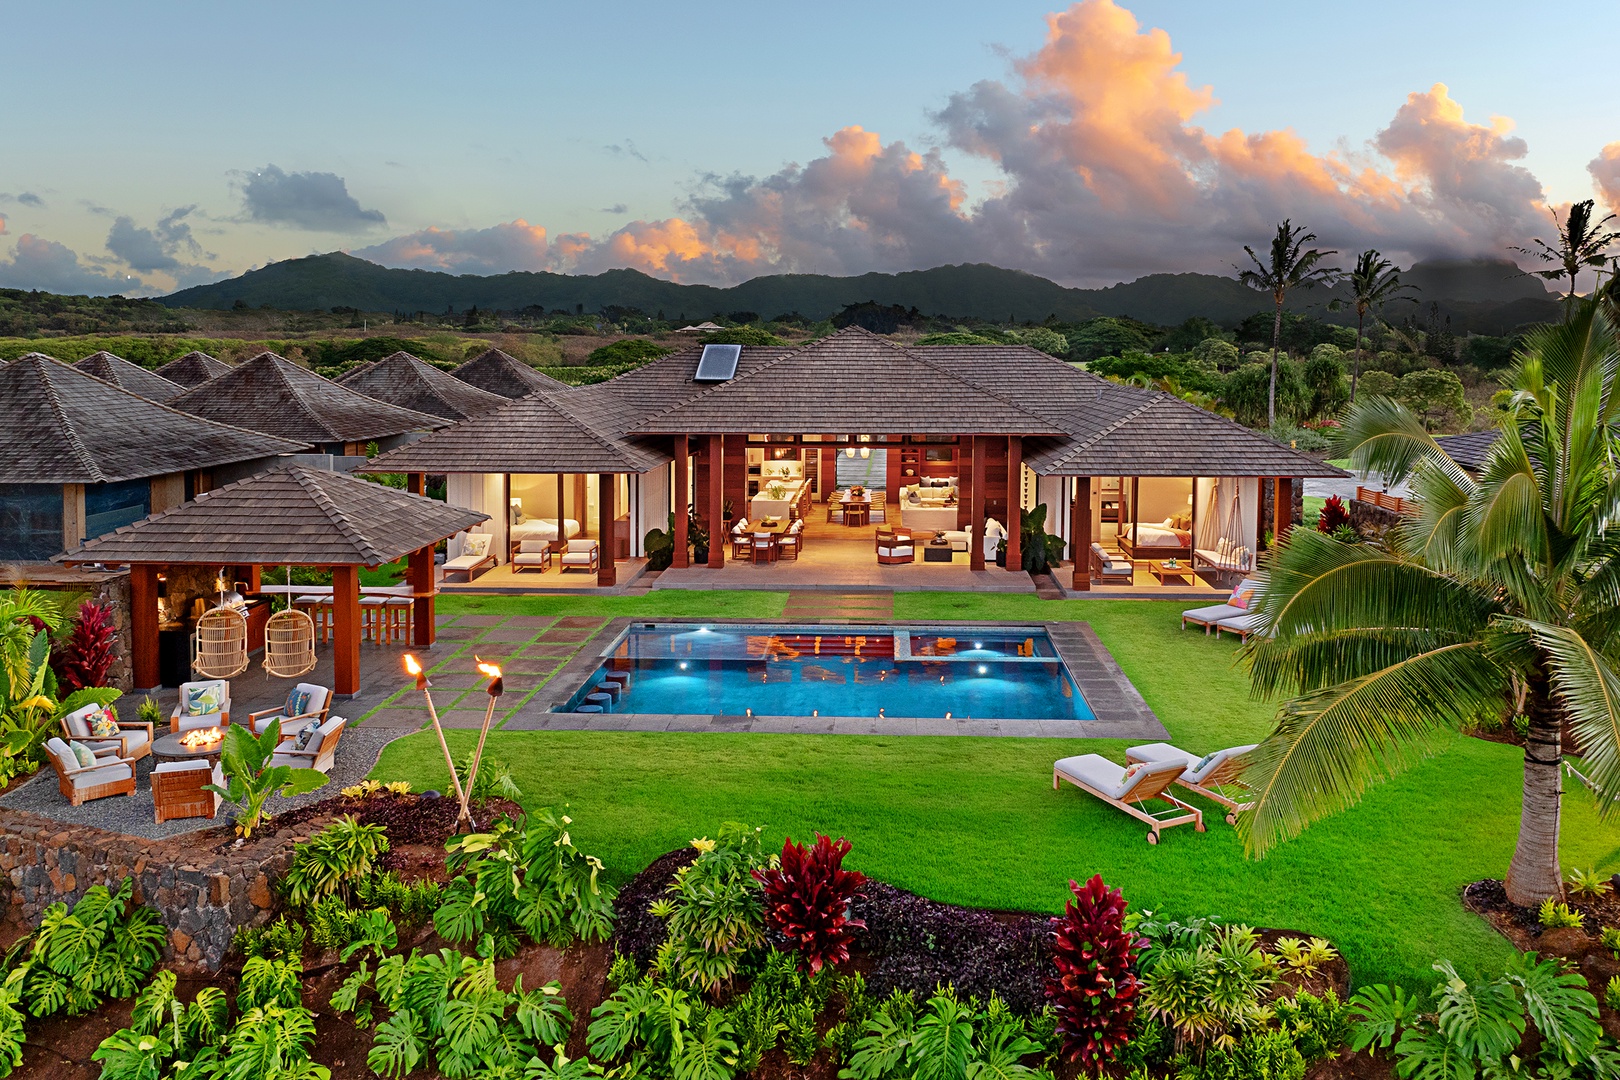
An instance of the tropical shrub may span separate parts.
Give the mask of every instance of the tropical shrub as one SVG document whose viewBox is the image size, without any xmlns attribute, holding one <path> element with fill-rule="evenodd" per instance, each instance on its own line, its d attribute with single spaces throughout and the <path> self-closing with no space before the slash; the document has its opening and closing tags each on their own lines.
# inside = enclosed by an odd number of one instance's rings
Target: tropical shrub
<svg viewBox="0 0 1620 1080">
<path fill-rule="evenodd" d="M 120 696 L 119 690 L 102 687 L 82 688 L 62 697 L 50 660 L 50 632 L 60 626 L 60 616 L 50 595 L 20 587 L 0 593 L 0 786 L 34 771 L 41 763 L 43 743 L 59 728 L 58 718 L 87 704 L 109 705 Z"/>
<path fill-rule="evenodd" d="M 1612 891 L 1612 885 L 1609 877 L 1591 869 L 1584 870 L 1577 868 L 1569 872 L 1566 881 L 1570 895 L 1590 899 L 1596 899 Z"/>
<path fill-rule="evenodd" d="M 1567 903 L 1559 902 L 1550 897 L 1542 901 L 1538 913 L 1538 920 L 1545 929 L 1564 928 L 1575 928 L 1579 929 L 1584 927 L 1584 914 L 1571 908 Z"/>
<path fill-rule="evenodd" d="M 83 688 L 104 686 L 116 655 L 115 651 L 116 633 L 107 608 L 87 600 L 80 605 L 72 630 L 59 652 L 54 666 L 59 685 L 67 693 Z"/>
<path fill-rule="evenodd" d="M 1338 957 L 1338 953 L 1325 938 L 1313 937 L 1306 941 L 1291 937 L 1280 937 L 1275 944 L 1275 952 L 1285 966 L 1306 976 L 1314 976 L 1323 965 Z"/>
<path fill-rule="evenodd" d="M 439 935 L 455 943 L 478 942 L 480 954 L 506 956 L 516 952 L 520 928 L 532 939 L 561 947 L 578 938 L 587 941 L 605 940 L 612 927 L 614 887 L 601 879 L 602 861 L 576 849 L 567 830 L 573 819 L 544 808 L 528 814 L 524 830 L 507 819 L 498 819 L 489 832 L 459 836 L 449 844 L 448 870 L 457 875 L 443 890 L 443 898 L 432 918 Z"/>
<path fill-rule="evenodd" d="M 378 858 L 390 848 L 382 825 L 360 823 L 352 816 L 344 815 L 295 848 L 291 865 L 281 881 L 281 888 L 288 901 L 296 907 L 305 907 L 322 897 L 336 894 L 351 899 L 355 882 L 369 878 L 375 871 Z"/>
<path fill-rule="evenodd" d="M 1349 1009 L 1330 988 L 1320 998 L 1306 991 L 1299 991 L 1293 998 L 1279 997 L 1271 1007 L 1280 1030 L 1288 1033 L 1309 1067 L 1334 1055 L 1351 1040 L 1353 1029 Z"/>
<path fill-rule="evenodd" d="M 867 879 L 861 872 L 843 870 L 842 860 L 852 847 L 849 841 L 842 837 L 835 842 L 819 832 L 813 845 L 807 849 L 787 838 L 775 866 L 754 870 L 752 876 L 761 884 L 764 896 L 765 922 L 770 929 L 784 937 L 807 969 L 814 973 L 825 965 L 846 962 L 855 930 L 864 929 L 864 922 L 849 916 L 849 903 Z"/>
<path fill-rule="evenodd" d="M 1099 874 L 1082 886 L 1072 879 L 1064 914 L 1051 920 L 1053 938 L 1051 950 L 1056 973 L 1046 981 L 1046 997 L 1056 1017 L 1056 1031 L 1061 1037 L 1064 1059 L 1076 1062 L 1087 1072 L 1099 1072 L 1130 1036 L 1140 986 L 1133 966 L 1141 946 L 1137 936 L 1125 928 L 1126 906 L 1120 890 L 1107 888 Z"/>
<path fill-rule="evenodd" d="M 1220 926 L 1205 942 L 1193 948 L 1163 948 L 1154 950 L 1151 965 L 1143 967 L 1141 1002 L 1148 1012 L 1174 1030 L 1180 1047 L 1200 1048 L 1212 1042 L 1222 1049 L 1229 1049 L 1236 1034 L 1261 1026 L 1267 1015 L 1262 1002 L 1276 980 L 1273 966 L 1259 947 L 1257 935 L 1245 925 Z"/>
<path fill-rule="evenodd" d="M 326 776 L 314 769 L 269 764 L 281 738 L 279 727 L 272 726 L 256 737 L 243 725 L 233 724 L 226 728 L 222 744 L 221 766 L 227 783 L 223 785 L 206 785 L 205 790 L 214 791 L 239 807 L 235 820 L 235 831 L 245 839 L 270 816 L 263 807 L 272 793 L 288 797 L 315 790 L 326 783 Z"/>
<path fill-rule="evenodd" d="M 133 878 L 126 878 L 115 893 L 100 885 L 92 886 L 70 911 L 65 903 L 51 904 L 23 950 L 23 961 L 8 975 L 8 984 L 15 979 L 19 999 L 33 1017 L 48 1017 L 64 1011 L 72 1017 L 92 1011 L 108 998 L 126 998 L 134 995 L 158 959 L 168 935 L 155 910 L 132 903 Z"/>
<path fill-rule="evenodd" d="M 1421 1078 L 1470 1077 L 1482 1069 L 1486 1076 L 1530 1075 L 1516 1054 L 1529 1023 L 1542 1037 L 1537 1061 L 1541 1075 L 1568 1076 L 1573 1071 L 1611 1077 L 1620 1069 L 1620 1053 L 1602 1040 L 1597 1003 L 1580 974 L 1565 970 L 1557 959 L 1540 960 L 1534 952 L 1515 955 L 1503 974 L 1488 982 L 1468 983 L 1447 960 L 1433 964 L 1444 980 L 1434 988 L 1435 1010 L 1430 1014 L 1399 988 L 1379 985 L 1361 988 L 1351 999 L 1350 1010 L 1357 1019 L 1351 1043 L 1353 1049 L 1393 1050 L 1398 1076 Z"/>
<path fill-rule="evenodd" d="M 962 1003 L 950 988 L 941 988 L 919 1013 L 908 995 L 893 995 L 867 1023 L 847 1066 L 838 1075 L 846 1080 L 888 1080 L 905 1076 L 917 1080 L 1014 1080 L 1035 1075 L 1035 1069 L 1023 1062 L 1043 1049 L 1029 1037 L 1026 1023 L 994 995 L 982 1010 L 976 1002 Z"/>
<path fill-rule="evenodd" d="M 516 783 L 510 766 L 500 758 L 486 757 L 479 762 L 478 771 L 470 798 L 474 802 L 483 802 L 495 797 L 517 802 L 522 796 L 522 792 Z M 469 751 L 456 764 L 458 778 L 465 789 L 473 760 L 473 752 Z"/>
<path fill-rule="evenodd" d="M 247 958 L 295 959 L 301 956 L 308 932 L 302 923 L 289 920 L 286 915 L 281 915 L 273 922 L 257 927 L 239 927 L 233 937 L 233 948 Z"/>
<path fill-rule="evenodd" d="M 733 979 L 748 951 L 764 944 L 763 894 L 752 874 L 769 866 L 760 841 L 761 828 L 750 828 L 734 821 L 722 824 L 715 840 L 704 838 L 692 841 L 699 854 L 696 860 L 678 870 L 665 895 L 651 906 L 651 912 L 666 921 L 670 953 L 677 978 L 712 992 Z"/>
<path fill-rule="evenodd" d="M 355 903 L 364 908 L 385 908 L 401 928 L 414 929 L 430 921 L 441 900 L 441 889 L 438 883 L 430 879 L 421 879 L 406 883 L 395 873 L 391 871 L 378 874 L 374 873 L 353 881 Z"/>
<path fill-rule="evenodd" d="M 1333 495 L 1326 499 L 1320 512 L 1316 528 L 1318 532 L 1331 535 L 1341 526 L 1350 525 L 1350 516 L 1341 496 Z"/>
</svg>

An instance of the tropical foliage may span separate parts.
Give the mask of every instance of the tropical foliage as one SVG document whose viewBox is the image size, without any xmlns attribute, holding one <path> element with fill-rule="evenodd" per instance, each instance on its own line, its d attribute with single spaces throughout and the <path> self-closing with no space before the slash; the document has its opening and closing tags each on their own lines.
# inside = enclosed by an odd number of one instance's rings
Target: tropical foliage
<svg viewBox="0 0 1620 1080">
<path fill-rule="evenodd" d="M 1383 308 L 1389 303 L 1401 300 L 1415 302 L 1416 298 L 1402 294 L 1415 287 L 1401 282 L 1399 269 L 1374 248 L 1359 253 L 1354 265 L 1344 279 L 1351 295 L 1348 301 L 1335 300 L 1331 306 L 1350 306 L 1356 313 L 1356 341 L 1350 376 L 1349 401 L 1354 404 L 1362 364 L 1365 322 L 1367 315 L 1381 316 Z"/>
<path fill-rule="evenodd" d="M 1271 294 L 1275 306 L 1273 324 L 1267 418 L 1267 427 L 1275 426 L 1278 355 L 1281 344 L 1283 306 L 1290 291 L 1311 289 L 1320 284 L 1331 284 L 1338 272 L 1322 265 L 1320 261 L 1336 252 L 1305 247 L 1317 240 L 1316 235 L 1286 219 L 1278 227 L 1271 243 L 1268 257 L 1264 262 L 1251 246 L 1245 245 L 1244 250 L 1254 266 L 1247 268 L 1238 266 L 1240 282 L 1259 291 Z"/>
<path fill-rule="evenodd" d="M 1128 1040 L 1136 1013 L 1139 984 L 1134 963 L 1145 943 L 1125 927 L 1126 906 L 1119 889 L 1109 889 L 1098 874 L 1083 886 L 1072 880 L 1064 914 L 1052 920 L 1053 938 L 1051 949 L 1056 972 L 1046 980 L 1046 997 L 1057 1019 L 1056 1032 L 1063 1037 L 1063 1056 L 1091 1073 L 1099 1072 Z"/>
<path fill-rule="evenodd" d="M 81 688 L 63 696 L 50 663 L 50 632 L 59 628 L 62 620 L 54 599 L 46 593 L 19 587 L 0 593 L 0 786 L 31 772 L 40 765 L 43 744 L 58 728 L 58 718 L 91 703 L 109 705 L 120 696 L 119 690 L 100 687 Z"/>
<path fill-rule="evenodd" d="M 770 930 L 784 938 L 810 972 L 820 971 L 825 965 L 846 962 L 855 931 L 864 928 L 864 922 L 849 915 L 849 904 L 867 878 L 858 871 L 844 870 L 841 863 L 852 847 L 848 840 L 842 837 L 836 842 L 819 833 L 809 849 L 786 838 L 775 866 L 753 871 L 753 876 L 760 882 L 764 897 L 765 921 Z"/>
<path fill-rule="evenodd" d="M 770 866 L 761 844 L 762 827 L 753 828 L 734 822 L 723 823 L 714 840 L 703 838 L 692 841 L 699 854 L 696 860 L 678 871 L 665 896 L 652 905 L 652 913 L 666 920 L 673 969 L 680 979 L 712 992 L 729 983 L 736 974 L 746 953 L 764 943 L 764 907 L 762 895 L 753 874 Z"/>
<path fill-rule="evenodd" d="M 264 808 L 271 794 L 289 797 L 315 790 L 326 783 L 326 776 L 315 769 L 270 764 L 282 737 L 278 726 L 272 726 L 256 737 L 243 725 L 228 725 L 222 742 L 221 765 L 226 784 L 205 786 L 238 806 L 234 827 L 240 836 L 247 838 L 270 816 Z"/>
</svg>

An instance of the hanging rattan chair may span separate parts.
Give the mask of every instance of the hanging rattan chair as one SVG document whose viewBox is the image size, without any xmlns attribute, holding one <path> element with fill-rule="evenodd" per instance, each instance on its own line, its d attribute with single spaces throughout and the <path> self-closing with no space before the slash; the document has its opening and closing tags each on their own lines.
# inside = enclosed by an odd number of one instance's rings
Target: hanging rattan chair
<svg viewBox="0 0 1620 1080">
<path fill-rule="evenodd" d="M 269 617 L 264 628 L 265 638 L 263 665 L 268 677 L 295 678 L 311 671 L 316 665 L 314 622 L 307 612 L 289 606 Z M 287 598 L 290 605 L 292 598 L 289 594 Z"/>
<path fill-rule="evenodd" d="M 196 624 L 191 665 L 194 679 L 230 679 L 242 674 L 248 668 L 247 623 L 244 614 L 235 608 L 216 607 L 204 613 Z"/>
</svg>

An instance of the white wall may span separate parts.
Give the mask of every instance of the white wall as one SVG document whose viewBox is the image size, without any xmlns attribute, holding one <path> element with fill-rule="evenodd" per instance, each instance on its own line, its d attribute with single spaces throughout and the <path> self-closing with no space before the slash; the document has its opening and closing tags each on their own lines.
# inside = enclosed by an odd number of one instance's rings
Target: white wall
<svg viewBox="0 0 1620 1080">
<path fill-rule="evenodd" d="M 1157 523 L 1176 515 L 1190 514 L 1192 508 L 1187 498 L 1191 493 L 1191 482 L 1189 478 L 1169 477 L 1144 477 L 1139 480 L 1138 497 L 1139 501 L 1135 517 L 1136 522 Z M 1125 484 L 1130 485 L 1133 481 L 1127 477 Z"/>
<path fill-rule="evenodd" d="M 1047 508 L 1045 528 L 1049 534 L 1058 535 L 1068 542 L 1072 523 L 1070 517 L 1069 478 L 1056 476 L 1040 476 L 1035 478 L 1033 499 L 1029 509 L 1044 504 Z"/>
<path fill-rule="evenodd" d="M 499 563 L 507 563 L 508 535 L 508 517 L 503 505 L 504 487 L 504 474 L 495 473 L 451 474 L 447 475 L 446 501 L 448 505 L 461 507 L 490 515 L 490 520 L 476 527 L 476 531 L 487 532 L 495 537 L 492 547 Z M 461 535 L 450 538 L 447 547 L 447 557 L 453 559 L 461 554 Z"/>
<path fill-rule="evenodd" d="M 631 550 L 633 558 L 645 556 L 643 541 L 647 532 L 655 528 L 662 530 L 668 529 L 671 506 L 671 489 L 673 481 L 673 464 L 666 464 L 645 474 L 631 476 Z"/>
</svg>

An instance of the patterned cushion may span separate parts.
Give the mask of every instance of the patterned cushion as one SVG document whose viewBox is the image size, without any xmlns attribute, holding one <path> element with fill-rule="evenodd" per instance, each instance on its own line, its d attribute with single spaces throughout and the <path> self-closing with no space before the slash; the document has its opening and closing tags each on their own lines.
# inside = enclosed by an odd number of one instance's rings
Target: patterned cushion
<svg viewBox="0 0 1620 1080">
<path fill-rule="evenodd" d="M 288 717 L 298 716 L 306 712 L 310 702 L 311 696 L 309 692 L 295 687 L 288 693 L 283 710 L 283 714 Z"/>
<path fill-rule="evenodd" d="M 80 768 L 87 768 L 92 766 L 97 762 L 94 753 L 88 746 L 75 740 L 68 745 Z"/>
<path fill-rule="evenodd" d="M 1230 598 L 1229 602 L 1231 606 L 1241 609 L 1247 609 L 1254 594 L 1254 590 L 1246 590 L 1236 593 Z"/>
<path fill-rule="evenodd" d="M 1195 774 L 1201 773 L 1222 751 L 1217 751 L 1206 755 L 1198 761 L 1190 771 Z"/>
<path fill-rule="evenodd" d="M 300 730 L 294 741 L 294 749 L 302 751 L 308 749 L 320 726 L 317 722 L 311 721 Z"/>
<path fill-rule="evenodd" d="M 185 704 L 185 715 L 197 716 L 220 712 L 223 706 L 223 696 L 219 683 L 208 683 L 187 687 Z"/>
<path fill-rule="evenodd" d="M 116 737 L 121 733 L 114 716 L 105 708 L 100 708 L 86 715 L 90 736 L 103 738 Z"/>
</svg>

